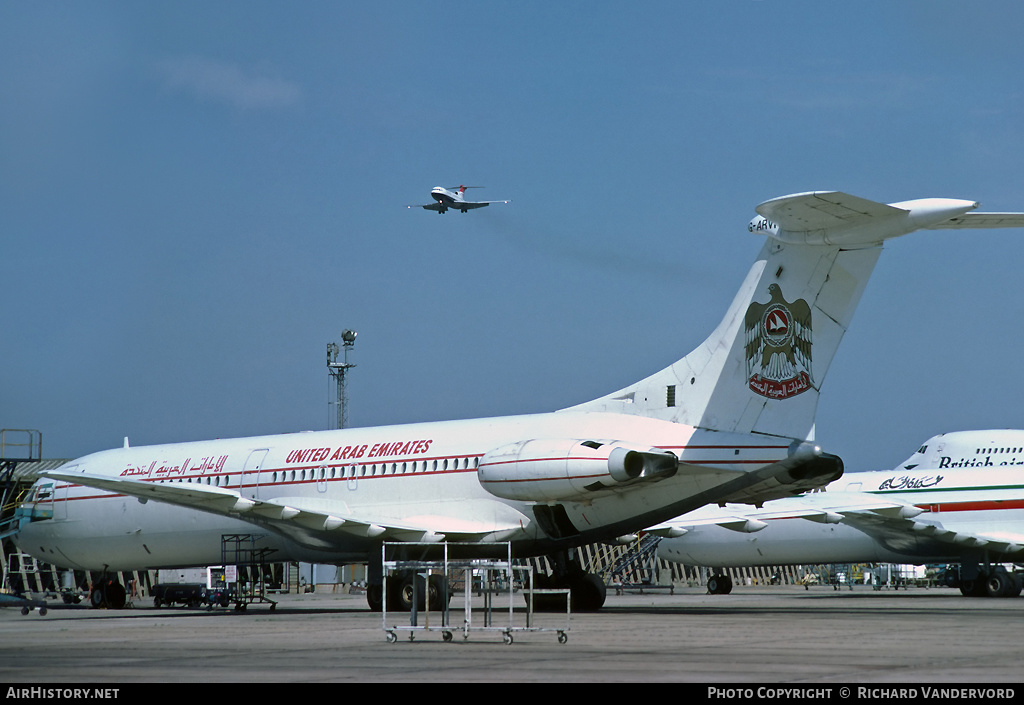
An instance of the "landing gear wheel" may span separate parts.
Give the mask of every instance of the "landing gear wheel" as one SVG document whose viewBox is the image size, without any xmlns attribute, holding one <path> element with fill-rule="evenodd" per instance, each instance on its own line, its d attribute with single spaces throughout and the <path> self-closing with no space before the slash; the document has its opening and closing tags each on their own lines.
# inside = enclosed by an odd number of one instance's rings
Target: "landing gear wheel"
<svg viewBox="0 0 1024 705">
<path fill-rule="evenodd" d="M 107 607 L 111 609 L 123 609 L 127 602 L 127 595 L 124 587 L 113 578 L 102 581 L 103 597 Z"/>
<path fill-rule="evenodd" d="M 449 604 L 451 596 L 448 590 L 448 585 L 446 576 L 438 574 L 430 574 L 428 582 L 428 599 L 429 609 L 433 611 L 442 611 Z"/>
<path fill-rule="evenodd" d="M 707 586 L 709 594 L 730 594 L 733 586 L 731 578 L 726 575 L 712 575 L 708 580 Z"/>
<path fill-rule="evenodd" d="M 1019 595 L 1021 591 L 1020 577 L 1001 568 L 984 577 L 984 595 L 990 597 L 1015 597 Z"/>
<path fill-rule="evenodd" d="M 986 595 L 986 580 L 980 574 L 977 578 L 969 579 L 962 579 L 960 585 L 960 591 L 964 596 L 973 597 L 978 597 Z"/>
<path fill-rule="evenodd" d="M 600 610 L 606 601 L 607 587 L 600 577 L 583 569 L 578 557 L 566 552 L 559 552 L 549 556 L 553 569 L 551 575 L 540 573 L 535 576 L 533 583 L 534 589 L 559 591 L 568 590 L 570 604 L 572 612 L 591 612 Z M 556 594 L 534 594 L 533 599 L 533 610 L 540 612 L 564 612 L 566 608 L 566 597 L 564 593 Z M 524 593 L 528 602 L 531 598 Z"/>
<path fill-rule="evenodd" d="M 606 587 L 603 581 L 596 575 L 589 573 L 584 573 L 577 575 L 571 576 L 569 582 L 572 610 L 574 612 L 592 612 L 600 610 L 606 599 Z"/>
<path fill-rule="evenodd" d="M 384 597 L 382 584 L 369 584 L 366 589 L 366 600 L 371 611 L 377 612 L 381 612 L 383 608 L 383 603 Z"/>
<path fill-rule="evenodd" d="M 984 585 L 985 596 L 990 597 L 1000 597 L 1005 595 L 1008 590 L 1008 575 L 1000 572 L 994 572 L 985 578 Z"/>
<path fill-rule="evenodd" d="M 417 609 L 423 610 L 424 604 L 424 599 L 425 587 L 423 578 L 415 574 L 410 574 L 401 581 L 400 587 L 397 595 L 398 607 L 399 610 L 408 612 L 412 610 L 415 591 L 416 596 Z M 414 581 L 416 581 L 415 586 L 414 590 Z"/>
<path fill-rule="evenodd" d="M 389 609 L 393 604 L 395 611 L 411 611 L 413 602 L 414 586 L 414 580 L 417 606 L 418 610 L 428 609 L 432 611 L 442 611 L 450 600 L 446 576 L 440 575 L 430 575 L 428 580 L 425 576 L 418 574 L 408 574 L 400 581 L 398 589 L 392 597 L 393 602 L 389 602 Z"/>
</svg>

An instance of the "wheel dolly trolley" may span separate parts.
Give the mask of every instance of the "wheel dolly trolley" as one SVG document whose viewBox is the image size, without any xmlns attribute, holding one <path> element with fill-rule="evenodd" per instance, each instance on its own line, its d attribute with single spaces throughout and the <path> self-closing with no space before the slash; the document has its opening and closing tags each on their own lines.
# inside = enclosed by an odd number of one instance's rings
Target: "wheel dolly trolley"
<svg viewBox="0 0 1024 705">
<path fill-rule="evenodd" d="M 472 631 L 500 633 L 505 644 L 513 644 L 513 632 L 556 632 L 559 644 L 566 644 L 571 614 L 569 589 L 535 589 L 532 566 L 513 564 L 510 543 L 497 544 L 506 554 L 505 559 L 452 559 L 450 555 L 452 547 L 465 546 L 480 549 L 479 544 L 394 542 L 385 542 L 382 547 L 383 579 L 383 627 L 388 643 L 396 643 L 399 632 L 408 630 L 410 642 L 414 640 L 417 632 L 440 631 L 445 642 L 451 642 L 455 632 L 460 630 L 464 639 L 468 639 Z M 558 616 L 559 626 L 538 627 L 534 614 L 534 598 L 540 595 L 565 598 L 564 622 Z M 443 553 L 439 559 L 431 560 L 396 558 L 395 554 L 415 552 L 417 547 L 428 547 Z M 518 574 L 526 598 L 525 611 L 518 614 L 521 623 L 517 625 L 514 598 Z M 449 590 L 461 582 L 464 601 L 460 621 L 459 609 L 450 609 Z M 398 595 L 398 600 L 402 605 L 401 614 L 406 614 L 404 607 L 408 607 L 408 626 L 397 624 L 396 618 L 399 613 L 393 602 L 389 612 L 389 595 Z M 478 593 L 482 600 L 474 620 L 473 593 Z M 400 580 L 399 590 L 389 589 L 388 581 Z M 496 604 L 507 599 L 507 605 Z"/>
</svg>

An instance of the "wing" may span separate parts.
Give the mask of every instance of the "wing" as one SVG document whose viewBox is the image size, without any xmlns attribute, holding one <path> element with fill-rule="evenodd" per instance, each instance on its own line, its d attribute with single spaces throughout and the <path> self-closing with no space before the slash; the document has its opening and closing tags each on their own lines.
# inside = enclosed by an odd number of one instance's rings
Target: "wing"
<svg viewBox="0 0 1024 705">
<path fill-rule="evenodd" d="M 477 208 L 493 204 L 506 204 L 512 202 L 509 200 L 495 200 L 491 201 L 465 201 L 458 204 L 454 207 L 465 208 Z"/>
<path fill-rule="evenodd" d="M 763 509 L 751 509 L 735 505 L 705 507 L 667 522 L 648 528 L 649 532 L 665 537 L 680 537 L 696 526 L 716 525 L 737 531 L 748 533 L 765 528 L 767 521 L 785 519 L 801 518 L 816 522 L 834 524 L 843 523 L 859 530 L 886 546 L 898 550 L 917 543 L 921 539 L 929 539 L 954 548 L 982 548 L 1002 554 L 1014 554 L 1024 550 L 1024 533 L 1008 531 L 968 531 L 947 529 L 940 522 L 921 516 L 925 511 L 907 502 L 860 492 L 822 492 L 768 502 Z"/>
<path fill-rule="evenodd" d="M 897 550 L 906 550 L 922 540 L 929 540 L 954 549 L 983 549 L 999 554 L 1014 554 L 1024 550 L 1024 533 L 1008 531 L 987 531 L 981 526 L 978 530 L 948 529 L 938 520 L 921 515 L 924 511 L 905 503 L 903 510 L 873 513 L 838 507 L 837 511 L 841 513 L 843 522 L 867 534 L 887 547 Z"/>
<path fill-rule="evenodd" d="M 143 501 L 151 500 L 234 518 L 274 529 L 304 545 L 322 549 L 335 545 L 346 536 L 417 542 L 451 540 L 474 541 L 500 541 L 502 536 L 522 529 L 530 519 L 502 503 L 483 499 L 445 503 L 403 503 L 406 512 L 400 516 L 387 513 L 384 509 L 352 509 L 343 501 L 305 497 L 277 498 L 270 500 L 248 499 L 235 490 L 198 484 L 153 482 L 77 473 L 53 471 L 43 474 L 54 479 L 136 497 Z"/>
<path fill-rule="evenodd" d="M 427 210 L 440 211 L 447 207 L 439 203 L 435 202 L 430 204 L 419 204 L 406 206 L 409 208 L 413 208 L 420 207 Z"/>
<path fill-rule="evenodd" d="M 826 492 L 774 500 L 766 503 L 763 508 L 754 509 L 743 505 L 728 504 L 724 506 L 710 505 L 669 521 L 649 528 L 649 532 L 668 537 L 676 537 L 685 534 L 693 527 L 715 525 L 746 533 L 763 529 L 770 520 L 801 518 L 822 523 L 839 523 L 843 521 L 845 512 L 870 513 L 880 515 L 920 514 L 921 510 L 906 504 L 864 493 L 848 493 Z"/>
<path fill-rule="evenodd" d="M 797 232 L 833 228 L 837 226 L 849 226 L 868 221 L 875 218 L 887 217 L 907 213 L 902 209 L 836 191 L 830 192 L 811 192 L 787 196 L 767 201 L 756 207 L 756 212 L 777 224 L 781 229 Z"/>
</svg>

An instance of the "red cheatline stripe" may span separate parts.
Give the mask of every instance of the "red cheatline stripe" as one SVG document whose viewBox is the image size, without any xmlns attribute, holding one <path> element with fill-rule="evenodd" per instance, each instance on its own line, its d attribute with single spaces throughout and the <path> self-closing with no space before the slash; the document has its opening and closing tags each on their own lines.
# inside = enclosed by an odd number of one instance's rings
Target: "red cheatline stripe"
<svg viewBox="0 0 1024 705">
<path fill-rule="evenodd" d="M 915 506 L 929 512 L 983 511 L 992 510 L 1024 509 L 1024 499 L 1020 500 L 993 500 L 981 501 L 949 502 L 929 504 L 918 504 Z"/>
</svg>

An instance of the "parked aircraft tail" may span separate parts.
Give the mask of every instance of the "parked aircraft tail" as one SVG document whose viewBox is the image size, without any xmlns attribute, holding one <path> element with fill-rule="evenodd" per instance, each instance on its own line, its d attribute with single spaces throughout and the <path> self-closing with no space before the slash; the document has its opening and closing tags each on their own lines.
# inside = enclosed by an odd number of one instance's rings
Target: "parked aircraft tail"
<svg viewBox="0 0 1024 705">
<path fill-rule="evenodd" d="M 720 325 L 697 349 L 665 369 L 615 393 L 571 408 L 576 411 L 603 410 L 660 418 L 709 430 L 763 434 L 813 440 L 815 415 L 821 385 L 880 254 L 883 241 L 924 228 L 1024 226 L 1024 213 L 968 214 L 978 206 L 977 202 L 951 199 L 924 199 L 885 205 L 839 192 L 810 192 L 773 199 L 757 206 L 758 217 L 749 222 L 748 231 L 768 237 Z"/>
</svg>

